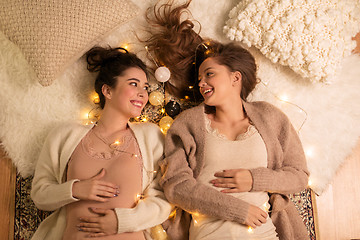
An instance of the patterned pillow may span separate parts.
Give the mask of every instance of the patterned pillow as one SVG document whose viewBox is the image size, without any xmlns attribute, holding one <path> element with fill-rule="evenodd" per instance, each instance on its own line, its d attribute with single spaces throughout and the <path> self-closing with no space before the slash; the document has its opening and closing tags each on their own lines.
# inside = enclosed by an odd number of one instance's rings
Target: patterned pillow
<svg viewBox="0 0 360 240">
<path fill-rule="evenodd" d="M 355 48 L 356 44 L 351 38 L 359 31 L 360 24 L 359 19 L 360 15 L 359 4 L 358 0 L 349 0 L 345 1 L 331 0 L 306 0 L 302 1 L 274 0 L 241 0 L 239 4 L 229 12 L 229 18 L 224 27 L 224 32 L 229 39 L 244 42 L 248 47 L 254 46 L 260 50 L 263 54 L 273 62 L 288 66 L 303 77 L 309 79 L 314 82 L 331 82 L 342 59 L 351 54 L 351 50 Z"/>
<path fill-rule="evenodd" d="M 0 30 L 12 41 L 18 46 L 38 77 L 40 83 L 44 86 L 48 86 L 70 65 L 108 33 L 123 23 L 128 21 L 139 13 L 138 7 L 129 0 L 32 0 L 28 1 L 20 0 L 2 0 L 0 4 Z"/>
</svg>

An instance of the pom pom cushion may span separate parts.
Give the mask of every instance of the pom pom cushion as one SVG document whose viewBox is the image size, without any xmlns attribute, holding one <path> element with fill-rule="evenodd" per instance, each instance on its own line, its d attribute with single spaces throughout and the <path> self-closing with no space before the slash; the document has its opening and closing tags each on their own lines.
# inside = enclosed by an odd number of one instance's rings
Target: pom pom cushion
<svg viewBox="0 0 360 240">
<path fill-rule="evenodd" d="M 227 37 L 233 40 L 240 41 L 249 47 L 254 46 L 260 50 L 263 54 L 273 62 L 288 66 L 294 71 L 303 77 L 309 79 L 313 82 L 330 82 L 334 76 L 343 58 L 351 54 L 351 50 L 355 48 L 356 44 L 351 38 L 359 31 L 360 23 L 359 2 L 356 0 L 340 1 L 336 0 L 306 0 L 302 1 L 298 0 L 291 1 L 287 0 L 242 0 L 237 6 L 230 11 L 228 19 L 224 27 L 224 31 Z"/>
<path fill-rule="evenodd" d="M 35 72 L 41 85 L 46 86 L 50 85 L 63 71 L 108 33 L 123 23 L 128 21 L 138 14 L 138 7 L 129 0 L 33 0 L 29 1 L 19 0 L 2 0 L 0 4 L 0 30 L 13 42 L 19 47 L 28 62 Z"/>
</svg>

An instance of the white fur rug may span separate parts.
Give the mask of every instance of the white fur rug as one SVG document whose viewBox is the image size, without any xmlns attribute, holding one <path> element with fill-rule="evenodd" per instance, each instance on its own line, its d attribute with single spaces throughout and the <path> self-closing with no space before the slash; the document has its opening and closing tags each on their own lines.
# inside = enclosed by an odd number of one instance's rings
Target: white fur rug
<svg viewBox="0 0 360 240">
<path fill-rule="evenodd" d="M 308 157 L 308 164 L 311 174 L 312 188 L 319 194 L 323 192 L 338 168 L 356 145 L 360 134 L 360 78 L 360 56 L 351 56 L 345 60 L 344 68 L 333 85 L 315 84 L 309 83 L 302 79 L 288 68 L 273 64 L 254 49 L 250 49 L 256 58 L 259 66 L 259 76 L 267 86 L 260 84 L 253 95 L 253 99 L 266 100 L 280 107 L 289 117 L 297 130 L 304 123 L 299 133 Z M 86 119 L 86 114 L 93 106 L 90 97 L 92 90 L 94 76 L 87 72 L 84 58 L 80 59 L 73 65 L 49 87 L 42 87 L 21 54 L 18 48 L 0 34 L 0 138 L 3 146 L 23 177 L 31 175 L 44 139 L 50 129 L 58 122 L 72 120 L 82 121 Z M 201 35 L 221 41 L 228 41 L 223 34 L 222 30 L 229 11 L 237 4 L 238 0 L 193 0 L 190 6 L 193 17 L 201 23 L 202 28 Z M 132 31 L 142 34 L 138 29 L 144 25 L 143 14 L 139 17 L 118 29 L 101 42 L 115 46 L 128 43 L 131 51 L 139 52 L 140 56 L 144 56 L 144 51 L 142 46 L 138 44 Z M 144 10 L 156 0 L 133 1 Z M 279 100 L 276 96 L 280 97 L 285 94 L 291 104 Z"/>
</svg>

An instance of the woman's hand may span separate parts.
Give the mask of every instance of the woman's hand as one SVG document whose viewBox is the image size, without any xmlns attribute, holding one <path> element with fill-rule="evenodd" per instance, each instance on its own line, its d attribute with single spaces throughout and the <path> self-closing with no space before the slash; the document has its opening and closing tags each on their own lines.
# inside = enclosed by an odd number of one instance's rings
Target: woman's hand
<svg viewBox="0 0 360 240">
<path fill-rule="evenodd" d="M 249 226 L 253 228 L 257 228 L 255 227 L 260 226 L 265 223 L 266 223 L 267 215 L 267 213 L 258 207 L 254 206 L 255 205 L 250 205 L 249 207 L 247 216 L 245 220 L 244 224 Z"/>
<path fill-rule="evenodd" d="M 80 222 L 77 226 L 79 230 L 80 231 L 87 232 L 90 234 L 86 237 L 99 237 L 116 234 L 118 225 L 116 215 L 114 210 L 110 209 L 104 210 L 106 209 L 96 208 L 91 208 L 91 211 L 99 215 L 100 216 L 94 217 L 86 217 L 80 218 Z"/>
<path fill-rule="evenodd" d="M 223 190 L 221 190 L 221 192 L 226 193 L 230 193 L 249 192 L 252 188 L 253 181 L 252 176 L 250 171 L 246 169 L 232 169 L 228 170 L 224 170 L 221 172 L 217 172 L 213 175 L 218 179 L 211 180 L 211 183 L 216 187 L 227 188 Z"/>
<path fill-rule="evenodd" d="M 86 180 L 82 180 L 74 183 L 72 189 L 73 197 L 77 198 L 81 200 L 92 200 L 100 202 L 107 202 L 108 198 L 115 197 L 117 196 L 119 192 L 118 188 L 115 184 L 101 180 L 105 175 L 105 169 L 102 169 L 98 174 L 91 178 Z"/>
</svg>

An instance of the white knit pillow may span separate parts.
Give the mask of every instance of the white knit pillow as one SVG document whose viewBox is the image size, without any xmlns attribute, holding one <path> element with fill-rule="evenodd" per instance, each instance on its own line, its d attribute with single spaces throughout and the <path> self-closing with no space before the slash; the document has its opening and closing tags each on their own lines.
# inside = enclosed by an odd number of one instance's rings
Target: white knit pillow
<svg viewBox="0 0 360 240">
<path fill-rule="evenodd" d="M 0 4 L 0 30 L 21 49 L 25 57 L 34 70 L 39 79 L 40 84 L 44 86 L 48 86 L 70 65 L 108 33 L 123 23 L 137 15 L 138 11 L 138 7 L 129 0 L 16 0 L 2 0 Z"/>
<path fill-rule="evenodd" d="M 229 12 L 229 18 L 224 27 L 224 32 L 228 38 L 232 40 L 241 41 L 249 47 L 254 46 L 260 50 L 263 54 L 273 62 L 288 66 L 303 77 L 307 78 L 314 82 L 330 82 L 335 74 L 343 58 L 351 54 L 351 50 L 355 48 L 356 43 L 350 39 L 359 31 L 360 23 L 359 0 L 241 0 L 239 4 Z"/>
</svg>

